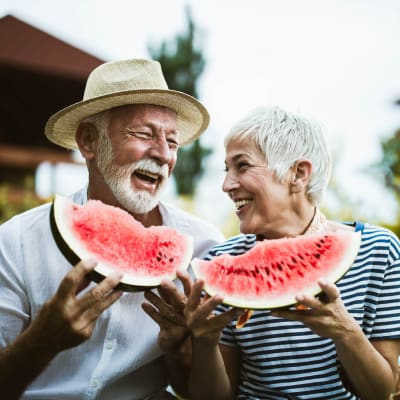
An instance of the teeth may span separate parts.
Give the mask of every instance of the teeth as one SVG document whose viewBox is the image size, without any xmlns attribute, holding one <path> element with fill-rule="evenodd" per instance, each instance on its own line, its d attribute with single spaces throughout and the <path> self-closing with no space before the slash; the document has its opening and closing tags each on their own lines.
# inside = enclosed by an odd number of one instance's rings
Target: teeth
<svg viewBox="0 0 400 400">
<path fill-rule="evenodd" d="M 160 177 L 158 176 L 160 175 L 152 173 L 148 171 L 140 170 L 135 171 L 139 173 L 142 175 L 144 175 L 152 179 L 156 180 Z"/>
<path fill-rule="evenodd" d="M 250 203 L 252 201 L 247 199 L 248 200 L 243 200 L 235 201 L 235 206 L 238 208 L 240 208 Z"/>
</svg>

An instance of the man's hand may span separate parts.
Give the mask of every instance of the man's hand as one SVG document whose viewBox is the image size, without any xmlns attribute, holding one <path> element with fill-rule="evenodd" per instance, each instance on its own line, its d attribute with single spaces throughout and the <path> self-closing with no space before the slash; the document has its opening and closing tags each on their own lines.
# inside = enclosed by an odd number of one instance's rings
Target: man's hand
<svg viewBox="0 0 400 400">
<path fill-rule="evenodd" d="M 114 272 L 90 290 L 83 294 L 80 293 L 91 283 L 87 276 L 96 266 L 96 262 L 88 260 L 79 263 L 63 278 L 55 295 L 45 303 L 37 316 L 28 329 L 34 340 L 41 341 L 46 344 L 46 348 L 56 353 L 69 348 L 76 346 L 90 338 L 100 314 L 121 297 L 122 291 L 113 290 L 123 275 L 118 271 Z"/>
<path fill-rule="evenodd" d="M 62 280 L 55 295 L 44 304 L 37 316 L 25 330 L 8 346 L 0 351 L 0 386 L 2 390 L 2 396 L 10 400 L 18 400 L 30 383 L 45 369 L 48 364 L 59 352 L 78 345 L 90 338 L 97 320 L 101 314 L 105 310 L 121 297 L 122 292 L 114 290 L 121 278 L 121 273 L 117 272 L 111 274 L 100 283 L 84 293 L 80 293 L 91 283 L 87 276 L 94 268 L 96 264 L 94 261 L 81 261 Z"/>
</svg>

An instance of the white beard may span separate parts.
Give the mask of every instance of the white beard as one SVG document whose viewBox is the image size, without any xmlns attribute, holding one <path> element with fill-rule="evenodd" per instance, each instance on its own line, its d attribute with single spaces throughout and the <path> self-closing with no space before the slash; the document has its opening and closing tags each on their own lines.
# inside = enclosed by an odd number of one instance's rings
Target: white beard
<svg viewBox="0 0 400 400">
<path fill-rule="evenodd" d="M 120 166 L 115 164 L 112 150 L 111 143 L 106 135 L 101 134 L 99 138 L 98 149 L 96 156 L 98 169 L 100 170 L 106 183 L 119 203 L 129 212 L 136 214 L 144 214 L 149 212 L 158 205 L 160 194 L 167 184 L 168 174 L 168 165 L 161 166 L 151 159 L 142 159 L 134 163 L 127 166 Z M 159 187 L 156 193 L 152 194 L 145 190 L 140 190 L 136 191 L 132 189 L 131 182 L 131 177 L 134 171 L 139 169 L 145 170 L 160 175 L 163 177 Z"/>
</svg>

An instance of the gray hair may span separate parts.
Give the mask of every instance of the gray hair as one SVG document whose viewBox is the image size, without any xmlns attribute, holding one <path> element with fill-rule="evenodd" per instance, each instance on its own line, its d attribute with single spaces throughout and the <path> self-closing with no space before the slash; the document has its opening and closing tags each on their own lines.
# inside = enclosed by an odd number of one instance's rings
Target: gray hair
<svg viewBox="0 0 400 400">
<path fill-rule="evenodd" d="M 310 200 L 315 204 L 319 203 L 325 192 L 331 175 L 331 157 L 330 150 L 323 131 L 319 124 L 303 117 L 286 111 L 277 107 L 270 108 L 256 108 L 232 127 L 225 139 L 225 146 L 235 139 L 250 139 L 255 143 L 266 157 L 268 168 L 275 173 L 278 180 L 282 181 L 291 167 L 301 159 L 307 159 L 311 161 L 313 166 L 312 172 L 306 192 Z"/>
<path fill-rule="evenodd" d="M 109 114 L 110 116 L 109 110 L 106 110 L 90 116 L 81 121 L 81 123 L 90 123 L 94 125 L 98 131 L 101 136 L 106 134 L 108 127 L 110 119 Z"/>
</svg>

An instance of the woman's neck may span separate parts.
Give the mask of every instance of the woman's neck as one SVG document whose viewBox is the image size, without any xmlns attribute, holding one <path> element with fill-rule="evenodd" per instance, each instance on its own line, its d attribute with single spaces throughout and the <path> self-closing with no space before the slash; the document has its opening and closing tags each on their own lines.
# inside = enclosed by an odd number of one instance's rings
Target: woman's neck
<svg viewBox="0 0 400 400">
<path fill-rule="evenodd" d="M 295 237 L 301 235 L 317 232 L 321 232 L 326 230 L 327 221 L 324 215 L 322 214 L 317 206 L 312 205 L 301 212 L 284 219 L 290 223 L 288 225 L 281 223 L 276 231 L 274 230 L 269 230 L 261 234 L 257 234 L 257 240 L 270 239 L 276 239 L 284 237 Z"/>
</svg>

